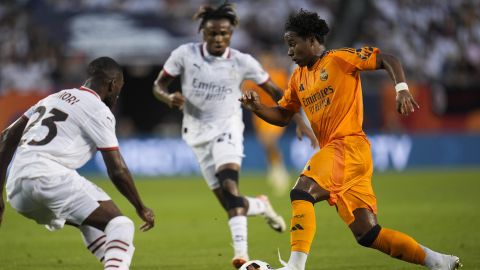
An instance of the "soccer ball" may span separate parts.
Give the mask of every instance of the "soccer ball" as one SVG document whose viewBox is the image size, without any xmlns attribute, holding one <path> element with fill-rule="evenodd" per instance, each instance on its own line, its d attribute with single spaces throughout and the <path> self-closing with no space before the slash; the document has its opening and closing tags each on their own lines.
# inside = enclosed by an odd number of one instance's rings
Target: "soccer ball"
<svg viewBox="0 0 480 270">
<path fill-rule="evenodd" d="M 258 260 L 253 260 L 245 263 L 238 269 L 241 270 L 273 270 L 273 269 L 268 263 Z"/>
</svg>

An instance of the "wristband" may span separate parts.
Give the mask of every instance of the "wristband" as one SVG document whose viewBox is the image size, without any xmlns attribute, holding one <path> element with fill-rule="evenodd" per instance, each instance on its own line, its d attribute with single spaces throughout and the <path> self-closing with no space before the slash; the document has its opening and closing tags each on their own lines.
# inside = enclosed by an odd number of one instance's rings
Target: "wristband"
<svg viewBox="0 0 480 270">
<path fill-rule="evenodd" d="M 401 83 L 397 83 L 395 86 L 395 89 L 397 93 L 403 90 L 409 90 L 407 83 L 403 82 L 399 82 Z"/>
</svg>

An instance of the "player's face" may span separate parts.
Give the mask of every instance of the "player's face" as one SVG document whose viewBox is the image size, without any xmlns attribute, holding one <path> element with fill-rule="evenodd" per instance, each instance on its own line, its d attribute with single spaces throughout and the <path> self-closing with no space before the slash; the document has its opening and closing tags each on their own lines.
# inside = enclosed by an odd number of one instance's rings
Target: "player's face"
<svg viewBox="0 0 480 270">
<path fill-rule="evenodd" d="M 284 39 L 288 47 L 288 56 L 290 56 L 295 63 L 302 67 L 305 66 L 309 66 L 315 62 L 315 54 L 312 38 L 305 38 L 298 36 L 296 32 L 292 31 L 287 31 L 284 35 Z"/>
<path fill-rule="evenodd" d="M 221 56 L 229 45 L 233 31 L 231 23 L 228 19 L 213 19 L 206 21 L 203 30 L 203 38 L 207 45 L 207 49 L 210 54 L 217 56 Z"/>
<path fill-rule="evenodd" d="M 122 88 L 124 84 L 124 80 L 123 75 L 122 73 L 119 73 L 114 80 L 111 81 L 109 86 L 110 88 L 109 95 L 105 97 L 104 102 L 110 109 L 113 109 L 117 101 L 120 94 Z"/>
</svg>

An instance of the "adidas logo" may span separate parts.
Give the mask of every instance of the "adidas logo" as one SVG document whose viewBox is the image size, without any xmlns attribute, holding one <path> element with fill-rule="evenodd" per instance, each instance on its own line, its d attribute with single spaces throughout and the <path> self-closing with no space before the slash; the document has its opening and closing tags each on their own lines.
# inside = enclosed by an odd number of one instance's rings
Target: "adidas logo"
<svg viewBox="0 0 480 270">
<path fill-rule="evenodd" d="M 302 230 L 304 230 L 304 228 L 299 224 L 295 224 L 291 229 L 291 231 Z"/>
<path fill-rule="evenodd" d="M 303 83 L 301 83 L 299 89 L 299 91 L 304 91 L 305 89 Z"/>
</svg>

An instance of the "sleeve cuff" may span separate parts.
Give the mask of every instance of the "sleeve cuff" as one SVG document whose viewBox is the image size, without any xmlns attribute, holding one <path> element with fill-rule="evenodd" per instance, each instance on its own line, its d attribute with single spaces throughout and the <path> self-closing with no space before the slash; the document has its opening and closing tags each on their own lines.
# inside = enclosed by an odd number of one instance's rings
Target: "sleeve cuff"
<svg viewBox="0 0 480 270">
<path fill-rule="evenodd" d="M 102 151 L 114 151 L 119 150 L 119 147 L 117 146 L 113 147 L 97 147 L 97 150 Z"/>
</svg>

